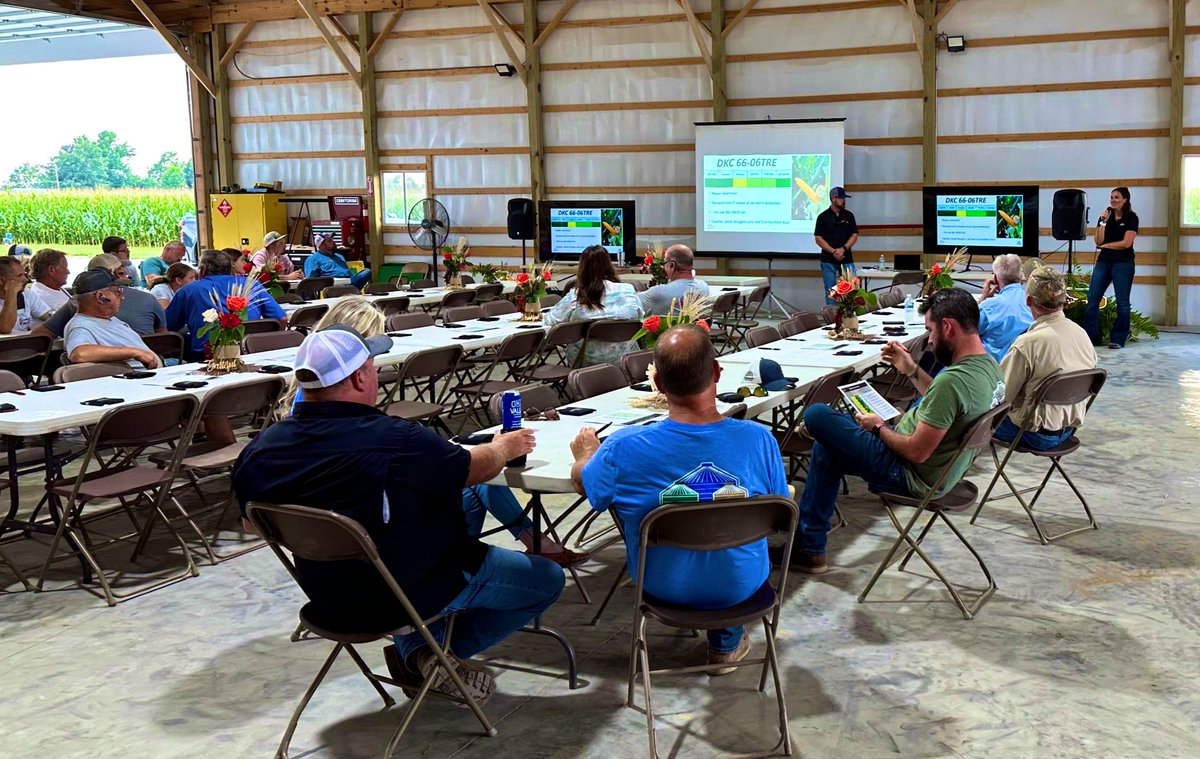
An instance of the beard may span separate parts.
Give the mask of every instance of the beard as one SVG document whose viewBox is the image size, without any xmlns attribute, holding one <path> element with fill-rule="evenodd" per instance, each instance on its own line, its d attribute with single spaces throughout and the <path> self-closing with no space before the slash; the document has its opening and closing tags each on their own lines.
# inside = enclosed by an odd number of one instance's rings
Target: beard
<svg viewBox="0 0 1200 759">
<path fill-rule="evenodd" d="M 953 347 L 947 344 L 942 337 L 941 330 L 935 326 L 931 334 L 933 344 L 932 349 L 935 359 L 944 366 L 949 366 L 953 363 L 954 352 Z"/>
</svg>

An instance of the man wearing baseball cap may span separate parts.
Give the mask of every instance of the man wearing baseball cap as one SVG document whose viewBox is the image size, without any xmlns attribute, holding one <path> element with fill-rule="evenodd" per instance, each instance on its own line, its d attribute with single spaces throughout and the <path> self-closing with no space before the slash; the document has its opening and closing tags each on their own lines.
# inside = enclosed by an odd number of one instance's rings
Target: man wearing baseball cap
<svg viewBox="0 0 1200 759">
<path fill-rule="evenodd" d="M 368 268 L 356 272 L 350 268 L 344 256 L 337 251 L 333 233 L 319 233 L 313 238 L 316 245 L 314 252 L 304 261 L 304 277 L 322 277 L 349 278 L 353 286 L 361 290 L 372 281 L 372 273 Z"/>
<path fill-rule="evenodd" d="M 360 522 L 375 543 L 381 557 L 422 618 L 459 611 L 451 646 L 458 672 L 473 697 L 485 701 L 496 688 L 491 673 L 467 659 L 508 637 L 557 601 L 564 584 L 563 569 L 548 559 L 487 545 L 469 532 L 462 505 L 462 488 L 493 480 L 510 460 L 532 452 L 535 441 L 531 429 L 508 433 L 468 450 L 448 442 L 425 427 L 387 415 L 375 407 L 379 384 L 373 357 L 386 352 L 392 343 L 388 336 L 364 337 L 348 326 L 334 325 L 310 334 L 297 351 L 294 374 L 305 395 L 290 417 L 268 428 L 251 441 L 233 469 L 233 485 L 244 516 L 247 502 L 290 503 L 331 510 Z M 394 619 L 396 628 L 409 623 L 404 612 L 370 565 L 357 562 L 310 562 L 296 556 L 298 579 L 305 592 L 327 617 L 344 621 Z M 452 697 L 458 694 L 447 673 L 441 670 L 419 634 L 398 637 L 384 652 L 394 678 L 419 687 L 424 678 L 434 678 L 431 688 Z M 436 637 L 443 637 L 443 621 L 429 626 Z"/>
<path fill-rule="evenodd" d="M 161 365 L 159 357 L 149 349 L 139 335 L 127 324 L 116 317 L 129 288 L 119 286 L 117 276 L 110 270 L 100 268 L 87 271 L 77 277 L 74 284 L 77 311 L 66 324 L 63 337 L 65 354 L 72 363 L 97 362 L 127 362 L 133 369 L 155 368 Z"/>
<path fill-rule="evenodd" d="M 855 217 L 846 207 L 846 199 L 850 198 L 843 187 L 837 186 L 830 191 L 830 207 L 817 216 L 814 231 L 815 241 L 821 251 L 820 260 L 826 303 L 833 306 L 834 301 L 828 297 L 829 291 L 836 285 L 838 277 L 843 268 L 852 277 L 856 270 L 853 262 L 852 249 L 859 237 Z"/>
<path fill-rule="evenodd" d="M 251 264 L 262 269 L 278 264 L 282 267 L 280 271 L 280 278 L 286 280 L 301 280 L 304 276 L 303 272 L 296 270 L 292 261 L 286 254 L 286 236 L 276 231 L 270 231 L 264 236 L 263 245 L 251 258 Z"/>
</svg>

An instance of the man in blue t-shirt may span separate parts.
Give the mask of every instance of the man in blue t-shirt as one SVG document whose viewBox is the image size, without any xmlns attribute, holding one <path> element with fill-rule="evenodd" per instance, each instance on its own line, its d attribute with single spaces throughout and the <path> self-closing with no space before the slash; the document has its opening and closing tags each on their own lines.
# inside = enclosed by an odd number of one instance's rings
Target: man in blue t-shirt
<svg viewBox="0 0 1200 759">
<path fill-rule="evenodd" d="M 305 259 L 304 268 L 305 277 L 324 277 L 349 278 L 352 285 L 360 290 L 371 282 L 372 274 L 370 270 L 366 269 L 356 272 L 349 267 L 344 256 L 337 252 L 334 239 L 331 234 L 316 235 L 317 246 L 313 253 Z"/>
<path fill-rule="evenodd" d="M 245 278 L 232 276 L 232 262 L 224 252 L 216 250 L 207 250 L 200 257 L 200 279 L 177 290 L 166 311 L 168 329 L 175 331 L 188 331 L 190 335 L 188 358 L 192 360 L 203 360 L 207 336 L 197 338 L 197 332 L 205 323 L 203 315 L 207 310 L 214 308 L 213 296 L 223 302 L 224 298 L 244 286 Z M 246 320 L 271 319 L 286 320 L 286 314 L 279 305 L 256 281 L 252 286 Z"/>
<path fill-rule="evenodd" d="M 1015 340 L 1027 331 L 1033 322 L 1033 316 L 1026 302 L 1026 293 L 1023 285 L 1022 262 L 1016 254 L 1003 254 L 994 258 L 992 265 L 993 273 L 985 282 L 979 302 L 979 322 L 978 333 L 985 349 L 998 363 L 1002 360 Z"/>
<path fill-rule="evenodd" d="M 613 508 L 624 525 L 629 573 L 636 577 L 641 522 L 651 511 L 664 504 L 772 495 L 789 496 L 779 447 L 767 427 L 754 422 L 726 419 L 717 411 L 715 387 L 721 371 L 708 333 L 693 324 L 671 328 L 655 345 L 655 386 L 668 397 L 669 418 L 654 425 L 623 428 L 606 437 L 602 446 L 593 428 L 583 428 L 571 445 L 576 460 L 571 474 L 578 490 L 598 512 Z M 769 570 L 766 541 L 727 550 L 699 552 L 657 546 L 648 552 L 644 583 L 646 593 L 664 601 L 700 609 L 721 609 L 745 601 L 766 582 Z M 708 664 L 735 663 L 745 658 L 751 648 L 743 626 L 708 631 Z M 732 673 L 733 667 L 709 671 L 711 675 Z"/>
</svg>

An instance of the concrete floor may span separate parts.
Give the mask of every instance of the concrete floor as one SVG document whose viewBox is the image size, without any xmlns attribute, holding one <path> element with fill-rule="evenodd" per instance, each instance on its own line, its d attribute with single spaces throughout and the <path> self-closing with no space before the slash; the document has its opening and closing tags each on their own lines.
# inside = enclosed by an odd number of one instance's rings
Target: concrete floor
<svg viewBox="0 0 1200 759">
<path fill-rule="evenodd" d="M 810 757 L 1200 757 L 1200 526 L 1197 454 L 1200 435 L 1200 335 L 1167 334 L 1100 357 L 1112 376 L 1081 434 L 1087 451 L 1068 463 L 1101 521 L 1101 529 L 1042 547 L 1014 502 L 990 508 L 967 533 L 990 563 L 1001 589 L 975 621 L 964 621 L 937 588 L 920 579 L 888 573 L 866 605 L 855 600 L 891 539 L 891 528 L 859 482 L 842 504 L 852 524 L 831 537 L 832 573 L 819 578 L 798 578 L 791 588 L 779 638 L 795 754 Z M 59 566 L 55 593 L 23 593 L 0 567 L 0 650 L 4 757 L 271 757 L 290 713 L 330 648 L 324 641 L 288 642 L 302 597 L 269 551 L 258 551 L 111 609 L 88 593 L 68 588 L 71 565 Z M 562 678 L 562 651 L 546 639 L 517 635 L 493 653 L 551 676 L 501 670 L 497 695 L 487 708 L 500 730 L 495 738 L 480 737 L 469 713 L 440 702 L 426 707 L 397 756 L 631 757 L 647 755 L 644 715 L 623 707 L 630 592 L 622 589 L 598 628 L 586 625 L 593 612 L 571 586 L 546 621 L 569 636 L 579 654 L 583 688 L 570 692 Z M 717 679 L 691 675 L 661 680 L 655 695 L 662 755 L 704 757 L 755 747 L 774 729 L 774 697 L 757 693 L 755 671 Z M 343 657 L 308 709 L 292 744 L 294 757 L 378 757 L 399 720 L 398 710 L 384 711 L 369 685 Z M 657 629 L 652 649 L 659 662 L 702 660 L 704 641 Z M 584 583 L 601 596 L 621 564 L 621 551 L 611 547 L 586 567 Z M 930 549 L 954 575 L 975 578 L 953 543 L 935 539 Z M 1075 518 L 1077 509 L 1056 486 L 1044 511 Z M 41 555 L 28 542 L 4 548 L 27 567 Z M 362 647 L 369 663 L 383 666 L 379 644 Z M 985 484 L 991 466 L 973 472 Z"/>
</svg>

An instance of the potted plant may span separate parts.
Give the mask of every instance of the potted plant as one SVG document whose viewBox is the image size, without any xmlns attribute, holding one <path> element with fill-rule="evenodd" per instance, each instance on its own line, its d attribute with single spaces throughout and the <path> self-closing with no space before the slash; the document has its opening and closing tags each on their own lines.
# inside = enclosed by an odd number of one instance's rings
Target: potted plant
<svg viewBox="0 0 1200 759">
<path fill-rule="evenodd" d="M 946 256 L 944 263 L 940 264 L 935 263 L 926 273 L 926 280 L 922 288 L 922 296 L 927 297 L 940 290 L 955 287 L 951 274 L 956 266 L 968 260 L 968 251 L 967 247 L 961 247 Z"/>
<path fill-rule="evenodd" d="M 515 293 L 524 313 L 522 321 L 541 322 L 541 312 L 540 299 L 547 294 L 547 283 L 552 277 L 552 270 L 550 265 L 546 265 L 541 272 L 532 274 L 525 272 L 519 273 L 515 279 Z"/>
<path fill-rule="evenodd" d="M 859 278 L 850 276 L 847 270 L 843 267 L 835 285 L 829 290 L 828 297 L 834 301 L 837 310 L 835 320 L 835 334 L 842 335 L 841 339 L 858 332 L 859 323 L 858 316 L 878 307 L 878 300 L 876 295 L 864 289 Z"/>
<path fill-rule="evenodd" d="M 650 275 L 651 279 L 650 285 L 664 284 L 668 281 L 665 269 L 665 253 L 660 243 L 656 241 L 649 246 L 647 254 L 644 258 L 641 273 Z"/>
<path fill-rule="evenodd" d="M 470 249 L 465 236 L 460 236 L 456 245 L 452 248 L 448 246 L 443 247 L 443 264 L 446 272 L 447 286 L 451 289 L 463 289 L 462 278 L 463 271 L 471 266 L 468 260 L 471 254 Z"/>
<path fill-rule="evenodd" d="M 241 356 L 240 345 L 245 336 L 245 323 L 257 278 L 255 270 L 251 270 L 246 278 L 242 279 L 223 297 L 215 292 L 209 293 L 213 307 L 204 312 L 202 316 L 205 323 L 196 333 L 197 338 L 207 337 L 211 355 L 206 367 L 208 373 L 214 375 L 236 372 L 245 368 Z"/>
<path fill-rule="evenodd" d="M 694 292 L 688 292 L 676 308 L 676 301 L 672 302 L 667 316 L 653 315 L 643 320 L 641 329 L 633 336 L 633 340 L 639 341 L 643 348 L 653 348 L 659 337 L 672 327 L 682 324 L 694 324 L 710 332 L 710 327 L 704 316 L 711 308 L 713 298 Z"/>
<path fill-rule="evenodd" d="M 479 277 L 483 283 L 488 284 L 500 282 L 500 273 L 496 266 L 491 264 L 472 264 L 472 272 Z"/>
<path fill-rule="evenodd" d="M 277 300 L 283 295 L 285 291 L 280 278 L 283 266 L 275 257 L 269 257 L 267 263 L 257 274 L 257 280 L 272 297 Z M 247 260 L 242 266 L 243 273 L 249 278 L 254 269 L 254 265 Z"/>
</svg>

